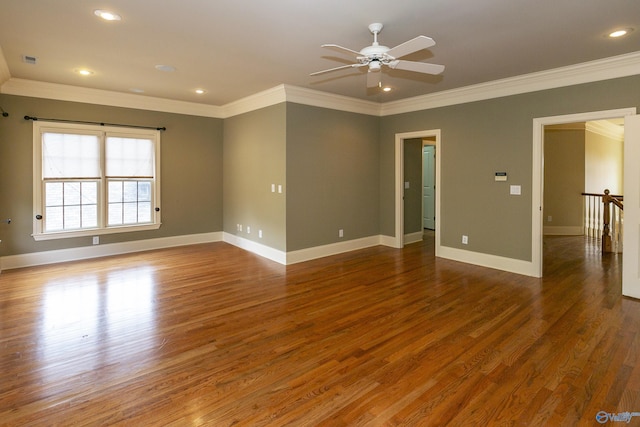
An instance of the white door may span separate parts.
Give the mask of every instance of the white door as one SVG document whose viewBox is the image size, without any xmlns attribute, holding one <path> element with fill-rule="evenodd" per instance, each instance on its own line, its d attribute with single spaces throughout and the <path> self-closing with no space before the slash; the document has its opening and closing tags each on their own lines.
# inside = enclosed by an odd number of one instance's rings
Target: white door
<svg viewBox="0 0 640 427">
<path fill-rule="evenodd" d="M 640 115 L 625 116 L 624 129 L 625 133 L 624 142 L 624 220 L 623 243 L 623 271 L 622 294 L 635 298 L 640 298 L 640 169 L 638 165 L 640 161 Z"/>
<path fill-rule="evenodd" d="M 423 148 L 423 228 L 434 230 L 435 228 L 435 146 L 425 145 Z"/>
</svg>

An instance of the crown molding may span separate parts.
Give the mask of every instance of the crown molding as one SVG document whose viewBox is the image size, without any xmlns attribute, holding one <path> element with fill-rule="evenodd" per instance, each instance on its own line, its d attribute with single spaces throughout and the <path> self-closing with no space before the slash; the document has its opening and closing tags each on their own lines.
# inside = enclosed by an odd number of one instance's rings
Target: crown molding
<svg viewBox="0 0 640 427">
<path fill-rule="evenodd" d="M 354 98 L 298 87 L 296 86 L 284 85 L 286 96 L 286 100 L 290 102 L 331 109 L 369 115 L 380 116 L 381 104 L 370 101 L 361 100 Z"/>
<path fill-rule="evenodd" d="M 640 74 L 640 51 L 632 53 L 544 71 L 489 82 L 435 93 L 382 104 L 381 116 L 393 115 L 453 105 L 502 97 L 543 90 Z"/>
<path fill-rule="evenodd" d="M 283 84 L 221 106 L 187 102 L 147 96 L 20 79 L 11 77 L 3 55 L 0 50 L 0 93 L 77 102 L 217 118 L 227 118 L 284 102 L 291 102 L 337 110 L 377 116 L 387 116 L 525 93 L 640 74 L 640 51 L 589 62 L 465 87 L 381 104 L 374 102 Z"/>
<path fill-rule="evenodd" d="M 265 90 L 249 96 L 227 104 L 221 107 L 221 118 L 227 118 L 246 113 L 287 101 L 284 85 L 281 85 Z"/>
<path fill-rule="evenodd" d="M 15 78 L 11 78 L 0 86 L 0 93 L 14 95 L 85 103 L 137 109 L 218 118 L 222 117 L 222 107 L 139 95 L 66 85 L 29 80 Z"/>
<path fill-rule="evenodd" d="M 222 107 L 224 119 L 230 117 L 273 105 L 284 102 L 289 102 L 325 108 L 364 114 L 379 116 L 380 110 L 380 104 L 374 102 L 362 100 L 294 86 L 282 84 L 273 88 L 266 90 L 231 103 L 227 104 Z"/>
<path fill-rule="evenodd" d="M 605 120 L 599 120 L 597 121 L 592 121 L 586 122 L 586 131 L 588 131 L 611 139 L 615 141 L 624 141 L 624 128 L 616 125 L 612 123 Z"/>
</svg>

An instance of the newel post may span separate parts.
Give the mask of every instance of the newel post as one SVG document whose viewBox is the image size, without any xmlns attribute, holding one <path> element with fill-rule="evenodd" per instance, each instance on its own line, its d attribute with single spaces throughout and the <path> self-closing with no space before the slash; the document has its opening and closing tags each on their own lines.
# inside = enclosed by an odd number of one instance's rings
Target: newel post
<svg viewBox="0 0 640 427">
<path fill-rule="evenodd" d="M 610 206 L 612 198 L 608 189 L 605 189 L 602 197 L 602 201 L 604 206 L 603 213 L 603 220 L 604 224 L 602 238 L 602 253 L 612 253 L 612 239 L 610 235 Z"/>
</svg>

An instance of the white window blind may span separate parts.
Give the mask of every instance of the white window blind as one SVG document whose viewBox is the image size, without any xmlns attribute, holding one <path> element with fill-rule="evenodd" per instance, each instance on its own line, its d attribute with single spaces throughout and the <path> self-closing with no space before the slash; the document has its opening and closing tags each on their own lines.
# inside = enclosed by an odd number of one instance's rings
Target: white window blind
<svg viewBox="0 0 640 427">
<path fill-rule="evenodd" d="M 96 178 L 100 177 L 100 145 L 98 137 L 94 135 L 86 135 L 62 133 L 47 133 L 43 133 L 42 142 L 42 146 L 43 178 Z"/>
<path fill-rule="evenodd" d="M 152 177 L 154 173 L 153 141 L 146 139 L 142 139 L 118 137 L 107 137 L 106 142 L 106 177 Z"/>
</svg>

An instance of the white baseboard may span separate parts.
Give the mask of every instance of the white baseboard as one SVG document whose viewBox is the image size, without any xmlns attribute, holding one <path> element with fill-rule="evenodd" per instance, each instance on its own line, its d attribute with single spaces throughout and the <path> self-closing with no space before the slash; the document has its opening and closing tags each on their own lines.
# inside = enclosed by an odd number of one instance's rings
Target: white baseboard
<svg viewBox="0 0 640 427">
<path fill-rule="evenodd" d="M 286 253 L 286 263 L 287 265 L 338 254 L 351 251 L 362 249 L 369 247 L 376 246 L 381 244 L 381 240 L 380 236 L 371 236 L 368 237 L 341 242 L 309 248 L 294 251 Z"/>
<path fill-rule="evenodd" d="M 582 235 L 584 234 L 584 230 L 582 226 L 543 226 L 543 235 L 556 235 L 573 236 Z"/>
<path fill-rule="evenodd" d="M 479 253 L 450 247 L 441 246 L 438 256 L 452 260 L 476 265 L 519 274 L 534 277 L 539 277 L 539 273 L 534 267 L 532 262 Z"/>
<path fill-rule="evenodd" d="M 395 247 L 395 237 L 379 235 L 330 244 L 288 252 L 281 251 L 253 241 L 224 232 L 211 232 L 198 234 L 151 239 L 119 243 L 97 245 L 0 257 L 0 270 L 12 269 L 114 255 L 195 244 L 223 241 L 278 263 L 285 265 L 293 264 L 379 245 Z M 449 247 L 440 247 L 438 255 L 440 257 L 490 268 L 536 277 L 538 273 L 534 270 L 531 262 L 478 253 Z"/>
<path fill-rule="evenodd" d="M 222 232 L 217 232 L 206 233 L 177 236 L 98 245 L 23 254 L 0 257 L 0 270 L 12 269 L 93 258 L 158 249 L 204 243 L 222 241 Z"/>
<path fill-rule="evenodd" d="M 223 241 L 232 245 L 248 251 L 281 264 L 286 265 L 286 258 L 287 254 L 284 252 L 239 236 L 224 232 L 223 235 Z"/>
<path fill-rule="evenodd" d="M 404 245 L 409 244 L 421 241 L 423 240 L 423 236 L 424 232 L 422 231 L 406 234 L 403 237 Z"/>
<path fill-rule="evenodd" d="M 379 244 L 385 246 L 396 248 L 397 248 L 397 245 L 396 238 L 391 236 L 381 235 L 379 237 Z"/>
</svg>

